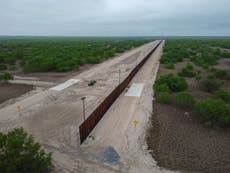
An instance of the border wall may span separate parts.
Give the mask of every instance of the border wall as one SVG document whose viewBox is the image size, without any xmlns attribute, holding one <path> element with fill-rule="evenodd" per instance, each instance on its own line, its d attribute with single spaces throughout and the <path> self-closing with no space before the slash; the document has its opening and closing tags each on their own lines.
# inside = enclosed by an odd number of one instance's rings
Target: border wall
<svg viewBox="0 0 230 173">
<path fill-rule="evenodd" d="M 124 81 L 119 84 L 104 100 L 103 102 L 98 105 L 98 106 L 90 115 L 79 127 L 80 139 L 80 140 L 81 145 L 88 136 L 104 115 L 106 112 L 114 102 L 124 90 L 128 85 L 133 78 L 139 70 L 144 64 L 156 49 L 158 48 L 162 41 L 160 41 L 143 59 L 130 73 L 124 80 Z"/>
</svg>

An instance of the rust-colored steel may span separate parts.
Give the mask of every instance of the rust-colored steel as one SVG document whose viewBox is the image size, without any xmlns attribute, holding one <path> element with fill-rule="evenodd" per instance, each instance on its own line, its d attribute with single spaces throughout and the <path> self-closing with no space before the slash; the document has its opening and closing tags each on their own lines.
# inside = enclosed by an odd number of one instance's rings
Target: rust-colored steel
<svg viewBox="0 0 230 173">
<path fill-rule="evenodd" d="M 152 53 L 156 50 L 161 43 L 161 40 L 150 52 L 150 53 L 146 55 L 146 56 L 130 73 L 123 82 L 122 82 L 105 98 L 103 102 L 98 105 L 98 106 L 84 122 L 79 126 L 80 138 L 80 142 L 83 143 L 93 129 L 101 119 L 109 108 L 124 90 L 128 85 L 132 79 L 135 75 L 148 59 Z"/>
</svg>

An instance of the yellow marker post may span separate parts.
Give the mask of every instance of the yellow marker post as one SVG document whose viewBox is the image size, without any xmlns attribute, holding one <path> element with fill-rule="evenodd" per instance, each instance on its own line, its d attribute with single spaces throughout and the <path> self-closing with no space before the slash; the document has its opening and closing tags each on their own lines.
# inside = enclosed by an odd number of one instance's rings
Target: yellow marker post
<svg viewBox="0 0 230 173">
<path fill-rule="evenodd" d="M 19 105 L 18 104 L 17 109 L 18 110 L 20 117 L 21 115 L 21 106 Z"/>
<path fill-rule="evenodd" d="M 139 122 L 136 120 L 133 121 L 135 128 L 136 131 L 136 126 Z"/>
<path fill-rule="evenodd" d="M 133 120 L 135 121 L 133 122 L 135 126 L 139 123 L 137 120 Z"/>
<path fill-rule="evenodd" d="M 21 106 L 18 105 L 17 108 L 20 113 L 21 110 Z"/>
</svg>

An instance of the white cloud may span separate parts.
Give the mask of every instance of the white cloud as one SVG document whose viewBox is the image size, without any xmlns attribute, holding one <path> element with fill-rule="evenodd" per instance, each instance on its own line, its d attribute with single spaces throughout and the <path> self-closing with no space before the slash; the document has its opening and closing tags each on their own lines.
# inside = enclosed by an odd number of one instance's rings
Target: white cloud
<svg viewBox="0 0 230 173">
<path fill-rule="evenodd" d="M 1 24 L 0 31 L 0 35 L 59 35 L 158 35 L 163 32 L 167 35 L 230 35 L 230 22 L 227 17 L 230 16 L 230 0 L 171 0 L 83 0 L 67 0 L 63 1 L 51 0 L 0 0 L 0 18 Z"/>
</svg>

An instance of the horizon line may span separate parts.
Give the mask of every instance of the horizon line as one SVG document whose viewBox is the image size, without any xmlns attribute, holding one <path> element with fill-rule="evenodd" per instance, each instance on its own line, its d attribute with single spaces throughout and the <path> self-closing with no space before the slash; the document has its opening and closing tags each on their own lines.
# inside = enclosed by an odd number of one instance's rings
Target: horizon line
<svg viewBox="0 0 230 173">
<path fill-rule="evenodd" d="M 230 35 L 141 35 L 143 36 L 137 35 L 16 35 L 18 34 L 14 35 L 13 34 L 11 35 L 1 35 L 0 33 L 0 37 L 164 37 L 162 38 L 171 37 L 230 37 Z"/>
</svg>

